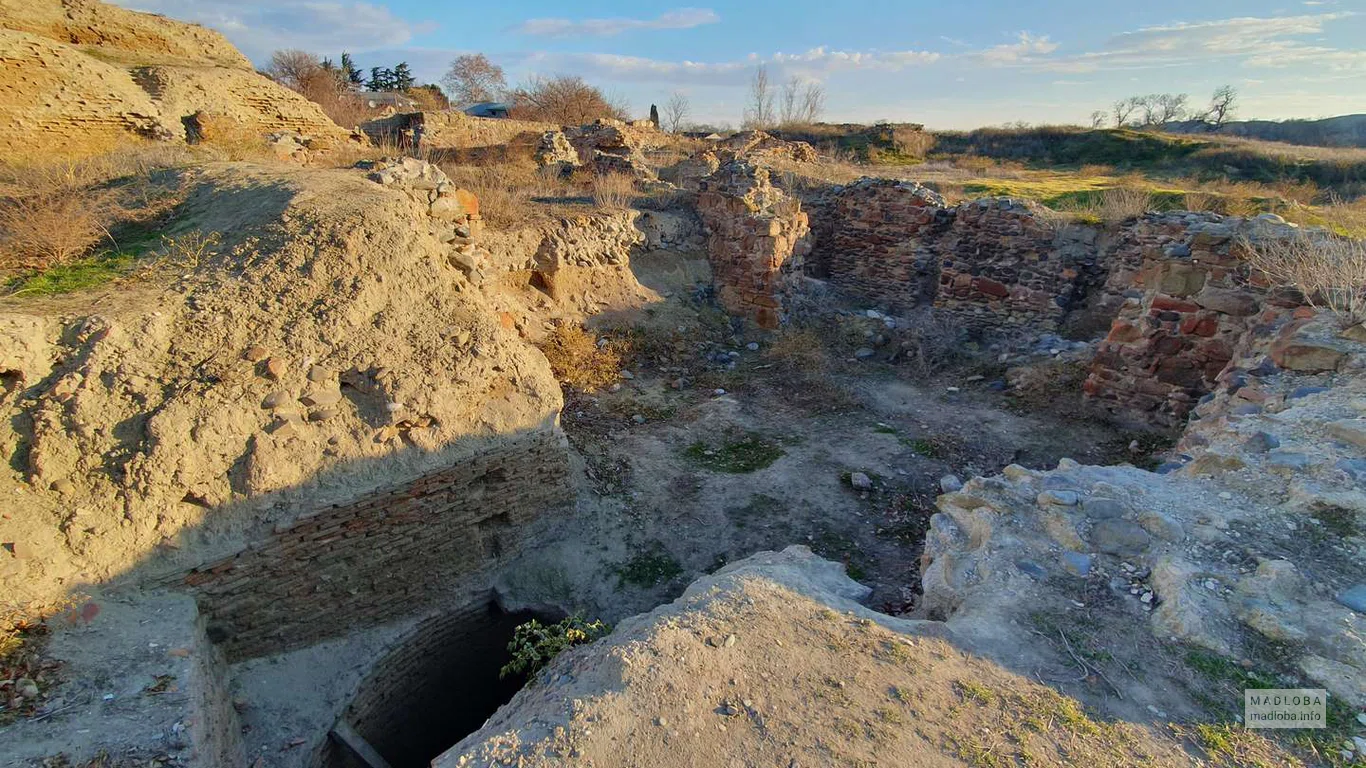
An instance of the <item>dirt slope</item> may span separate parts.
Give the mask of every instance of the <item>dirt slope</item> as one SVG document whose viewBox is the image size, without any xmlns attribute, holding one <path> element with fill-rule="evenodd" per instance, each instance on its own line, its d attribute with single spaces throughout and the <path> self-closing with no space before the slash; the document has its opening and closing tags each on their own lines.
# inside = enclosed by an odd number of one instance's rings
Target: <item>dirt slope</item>
<svg viewBox="0 0 1366 768">
<path fill-rule="evenodd" d="M 259 133 L 291 129 L 323 140 L 342 141 L 347 135 L 314 104 L 255 72 L 250 62 L 215 31 L 156 15 L 133 12 L 91 0 L 0 0 L 0 145 L 20 154 L 91 154 L 108 150 L 132 137 L 184 140 L 184 118 L 200 111 L 210 112 Z"/>
<path fill-rule="evenodd" d="M 823 766 L 1102 765 L 1191 766 L 1199 764 L 1169 735 L 1150 724 L 1094 721 L 1072 700 L 1027 677 L 1009 671 L 960 643 L 938 622 L 901 620 L 872 612 L 856 602 L 867 590 L 846 577 L 840 565 L 816 558 L 806 547 L 791 547 L 780 553 L 760 553 L 696 582 L 675 602 L 622 623 L 609 638 L 588 648 L 563 654 L 480 730 L 434 761 L 436 768 L 497 765 L 692 766 Z"/>
<path fill-rule="evenodd" d="M 195 233 L 223 233 L 198 260 L 185 251 L 164 278 L 61 301 L 10 299 L 0 304 L 0 370 L 6 371 L 0 444 L 7 478 L 0 541 L 17 542 L 27 556 L 0 575 L 0 593 L 13 600 L 50 596 L 74 580 L 99 580 L 115 574 L 157 548 L 182 559 L 286 511 L 353 496 L 451 463 L 490 436 L 549 427 L 563 400 L 543 356 L 519 339 L 446 260 L 442 244 L 428 232 L 427 213 L 407 196 L 367 180 L 362 171 L 291 171 L 227 164 L 208 168 L 192 180 L 192 193 L 170 235 L 191 244 Z"/>
</svg>

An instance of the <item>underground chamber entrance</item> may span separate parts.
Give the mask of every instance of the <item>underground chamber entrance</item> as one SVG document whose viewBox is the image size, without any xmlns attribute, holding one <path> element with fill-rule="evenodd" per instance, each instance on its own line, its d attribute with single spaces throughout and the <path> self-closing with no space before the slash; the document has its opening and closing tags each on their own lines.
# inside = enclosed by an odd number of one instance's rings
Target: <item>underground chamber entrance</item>
<svg viewBox="0 0 1366 768">
<path fill-rule="evenodd" d="M 328 738 L 316 764 L 325 768 L 374 768 L 380 764 L 396 768 L 421 768 L 479 728 L 526 683 L 526 675 L 500 676 L 500 670 L 511 658 L 507 648 L 517 626 L 532 619 L 553 623 L 564 616 L 537 612 L 507 613 L 491 601 L 426 620 L 374 666 Z"/>
</svg>

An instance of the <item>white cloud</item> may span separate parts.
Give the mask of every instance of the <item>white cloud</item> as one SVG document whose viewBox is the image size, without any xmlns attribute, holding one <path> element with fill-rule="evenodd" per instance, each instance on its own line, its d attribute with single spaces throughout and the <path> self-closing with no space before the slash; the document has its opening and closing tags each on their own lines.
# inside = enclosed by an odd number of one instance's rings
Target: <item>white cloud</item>
<svg viewBox="0 0 1366 768">
<path fill-rule="evenodd" d="M 1031 60 L 1034 56 L 1052 54 L 1060 45 L 1051 41 L 1048 36 L 1035 36 L 1028 32 L 1021 32 L 1018 36 L 1018 40 L 1014 43 L 998 45 L 980 52 L 976 55 L 984 61 L 993 64 L 1011 64 Z"/>
<path fill-rule="evenodd" d="M 574 20 L 559 18 L 541 18 L 528 20 L 512 27 L 510 31 L 518 34 L 559 38 L 564 37 L 606 37 L 641 30 L 687 29 L 719 22 L 720 16 L 710 9 L 692 8 L 682 8 L 667 12 L 654 19 L 613 18 Z"/>
<path fill-rule="evenodd" d="M 1298 38 L 1321 34 L 1328 23 L 1353 16 L 1348 12 L 1282 17 L 1243 17 L 1195 23 L 1178 23 L 1149 27 L 1116 35 L 1100 50 L 1072 55 L 1025 58 L 1020 63 L 1056 72 L 1088 72 L 1103 69 L 1150 69 L 1208 63 L 1221 60 L 1231 60 L 1248 67 L 1283 67 L 1300 64 L 1311 64 L 1338 70 L 1351 70 L 1366 67 L 1366 51 L 1338 49 L 1307 44 Z"/>
<path fill-rule="evenodd" d="M 352 0 L 111 0 L 117 4 L 135 10 L 159 13 L 181 20 L 196 22 L 216 29 L 257 63 L 264 63 L 275 49 L 296 48 L 335 58 L 343 50 L 358 52 L 403 45 L 428 25 L 415 25 L 397 17 L 381 4 Z"/>
<path fill-rule="evenodd" d="M 756 66 L 765 65 L 776 80 L 796 76 L 815 80 L 834 72 L 858 70 L 898 71 L 910 67 L 933 63 L 941 58 L 939 53 L 920 51 L 843 51 L 817 47 L 802 53 L 788 54 L 780 52 L 764 57 L 754 54 L 744 58 L 718 62 L 673 61 L 604 53 L 569 53 L 539 52 L 499 56 L 499 62 L 546 74 L 567 72 L 583 76 L 591 81 L 596 78 L 627 82 L 662 82 L 678 84 L 719 85 L 740 85 L 747 81 Z"/>
</svg>

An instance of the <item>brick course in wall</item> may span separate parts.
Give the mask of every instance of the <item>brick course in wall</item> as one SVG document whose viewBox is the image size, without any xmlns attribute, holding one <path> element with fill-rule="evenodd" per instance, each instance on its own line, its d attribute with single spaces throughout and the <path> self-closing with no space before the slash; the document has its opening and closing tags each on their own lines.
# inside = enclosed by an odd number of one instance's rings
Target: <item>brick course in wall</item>
<svg viewBox="0 0 1366 768">
<path fill-rule="evenodd" d="M 519 436 L 440 471 L 345 504 L 315 510 L 233 556 L 194 569 L 177 580 L 194 594 L 208 620 L 209 632 L 231 661 L 286 651 L 349 631 L 357 624 L 369 625 L 416 612 L 443 599 L 464 577 L 493 562 L 517 544 L 519 528 L 542 513 L 572 500 L 567 449 L 559 432 L 544 431 Z"/>
</svg>

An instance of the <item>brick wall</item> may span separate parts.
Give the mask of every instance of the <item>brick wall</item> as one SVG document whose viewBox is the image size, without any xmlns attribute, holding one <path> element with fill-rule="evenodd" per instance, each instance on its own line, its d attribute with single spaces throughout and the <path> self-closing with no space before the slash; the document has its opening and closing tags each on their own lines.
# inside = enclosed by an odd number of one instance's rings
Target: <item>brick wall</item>
<svg viewBox="0 0 1366 768">
<path fill-rule="evenodd" d="M 469 733 L 477 730 L 498 706 L 510 699 L 523 682 L 521 678 L 500 679 L 499 670 L 511 658 L 506 647 L 517 625 L 534 616 L 501 613 L 486 596 L 423 620 L 390 647 L 369 671 L 340 718 L 393 765 L 418 765 L 456 744 Z M 365 768 L 343 747 L 329 738 L 312 761 L 312 768 Z"/>
<path fill-rule="evenodd" d="M 813 210 L 813 231 L 812 274 L 825 277 L 844 291 L 897 312 L 933 302 L 939 283 L 940 259 L 935 247 L 942 232 L 953 224 L 953 214 L 939 195 L 915 183 L 884 179 L 861 179 L 818 202 Z"/>
<path fill-rule="evenodd" d="M 808 250 L 808 218 L 799 201 L 771 185 L 768 170 L 737 159 L 726 164 L 701 182 L 698 209 L 708 234 L 708 254 L 719 301 L 728 312 L 754 320 L 762 328 L 777 328 L 780 318 L 784 274 L 798 266 Z"/>
<path fill-rule="evenodd" d="M 931 304 L 971 326 L 981 328 L 1025 327 L 1054 330 L 1069 310 L 1081 305 L 1106 276 L 1095 228 L 1072 227 L 1059 231 L 1031 205 L 1006 198 L 982 199 L 950 208 L 938 194 L 912 182 L 883 179 L 864 179 L 830 191 L 813 202 L 813 248 L 810 273 L 826 279 L 845 292 L 897 313 Z"/>
<path fill-rule="evenodd" d="M 339 505 L 317 509 L 232 556 L 194 569 L 177 580 L 194 594 L 208 620 L 210 634 L 231 661 L 286 651 L 346 632 L 358 623 L 371 624 L 414 613 L 447 597 L 460 583 L 460 576 L 474 573 L 517 545 L 519 528 L 537 516 L 572 500 L 567 451 L 560 433 L 545 431 L 508 439 L 495 448 L 410 482 Z"/>
</svg>

